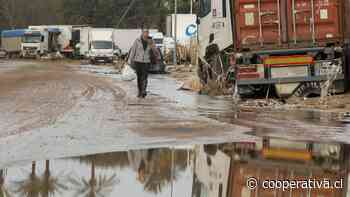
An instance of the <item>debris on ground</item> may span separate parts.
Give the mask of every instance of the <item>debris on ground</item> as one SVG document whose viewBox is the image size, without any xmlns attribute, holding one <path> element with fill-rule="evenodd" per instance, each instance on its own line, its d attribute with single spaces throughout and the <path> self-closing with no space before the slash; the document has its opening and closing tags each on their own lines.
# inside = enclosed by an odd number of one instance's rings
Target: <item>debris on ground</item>
<svg viewBox="0 0 350 197">
<path fill-rule="evenodd" d="M 198 77 L 195 71 L 196 70 L 195 66 L 191 65 L 184 65 L 168 66 L 167 68 L 167 72 L 171 74 L 169 75 L 174 78 L 178 81 L 180 85 L 178 89 L 178 90 L 191 91 L 196 92 L 200 92 L 203 88 L 199 78 Z"/>
<path fill-rule="evenodd" d="M 195 77 L 193 77 L 189 79 L 184 81 L 179 89 L 180 90 L 191 91 L 195 92 L 199 92 L 202 88 L 202 84 L 200 82 L 199 78 Z"/>
<path fill-rule="evenodd" d="M 280 100 L 274 99 L 248 99 L 250 100 L 241 101 L 238 105 L 242 108 L 251 108 L 258 109 L 256 108 L 263 109 L 295 109 L 298 107 L 295 105 L 291 104 L 287 104 L 284 102 Z"/>
<path fill-rule="evenodd" d="M 80 70 L 85 71 L 92 73 L 98 74 L 109 75 L 121 74 L 121 72 L 120 70 L 116 70 L 114 67 L 105 65 L 103 66 L 101 66 L 88 64 L 86 65 L 80 65 Z"/>
<path fill-rule="evenodd" d="M 177 44 L 176 51 L 177 49 L 177 63 L 180 64 L 189 63 L 193 65 L 197 64 L 198 58 L 198 48 L 197 39 L 191 39 L 189 43 L 185 45 L 181 44 Z M 169 50 L 165 52 L 164 59 L 167 64 L 171 64 L 174 63 L 174 50 Z"/>
</svg>

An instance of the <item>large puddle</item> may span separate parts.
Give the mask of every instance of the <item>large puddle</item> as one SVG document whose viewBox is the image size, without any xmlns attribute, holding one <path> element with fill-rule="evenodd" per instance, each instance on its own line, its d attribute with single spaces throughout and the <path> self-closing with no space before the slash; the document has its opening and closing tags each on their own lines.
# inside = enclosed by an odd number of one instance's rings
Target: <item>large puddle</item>
<svg viewBox="0 0 350 197">
<path fill-rule="evenodd" d="M 141 150 L 132 150 L 125 152 L 118 152 L 83 156 L 46 161 L 37 161 L 26 165 L 14 166 L 0 171 L 0 183 L 2 196 L 62 196 L 67 197 L 90 196 L 153 196 L 176 197 L 249 197 L 258 196 L 262 197 L 271 196 L 311 196 L 324 197 L 347 196 L 349 169 L 349 145 L 337 143 L 327 143 L 304 141 L 291 141 L 282 139 L 265 137 L 260 142 L 241 142 L 221 144 Z M 268 180 L 268 184 L 276 189 L 269 188 L 262 185 L 256 188 L 250 188 L 246 180 L 259 180 L 261 185 Z M 277 182 L 286 180 L 293 181 L 300 181 L 298 187 L 288 188 L 285 181 L 285 188 Z M 312 181 L 307 185 L 302 185 L 304 181 Z"/>
</svg>

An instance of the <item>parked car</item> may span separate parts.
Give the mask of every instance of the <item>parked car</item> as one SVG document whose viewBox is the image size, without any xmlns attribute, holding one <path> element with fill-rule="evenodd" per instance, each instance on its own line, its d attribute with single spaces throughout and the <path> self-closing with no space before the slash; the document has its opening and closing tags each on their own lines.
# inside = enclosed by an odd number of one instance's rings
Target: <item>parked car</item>
<svg viewBox="0 0 350 197">
<path fill-rule="evenodd" d="M 155 64 L 151 64 L 149 69 L 149 73 L 156 74 L 164 74 L 166 73 L 165 68 L 166 70 L 166 65 L 164 61 L 164 57 L 162 53 L 160 48 L 157 48 L 157 50 L 158 50 L 161 57 L 160 61 L 158 62 L 160 63 Z"/>
<path fill-rule="evenodd" d="M 0 58 L 6 58 L 7 54 L 7 53 L 4 49 L 0 49 Z"/>
</svg>

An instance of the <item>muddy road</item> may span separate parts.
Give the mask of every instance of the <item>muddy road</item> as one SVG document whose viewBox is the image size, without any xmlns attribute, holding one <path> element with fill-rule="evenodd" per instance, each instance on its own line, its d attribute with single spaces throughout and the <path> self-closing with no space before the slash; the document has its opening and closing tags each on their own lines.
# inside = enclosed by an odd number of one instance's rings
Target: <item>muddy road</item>
<svg viewBox="0 0 350 197">
<path fill-rule="evenodd" d="M 171 80 L 163 80 L 165 85 L 159 88 L 155 86 L 146 100 L 136 98 L 136 82 L 122 82 L 119 75 L 110 74 L 104 68 L 87 65 L 44 63 L 34 63 L 27 65 L 11 63 L 12 67 L 6 66 L 2 72 L 0 64 L 0 110 L 2 114 L 0 118 L 0 165 L 8 165 L 14 162 L 90 154 L 137 148 L 157 146 L 166 146 L 174 144 L 212 143 L 235 140 L 248 137 L 242 134 L 250 129 L 235 125 L 223 123 L 205 117 L 199 116 L 192 110 L 176 100 L 176 96 L 171 96 L 168 92 L 176 91 Z M 159 94 L 158 90 L 162 92 L 165 96 Z M 6 61 L 2 65 L 7 65 Z"/>
<path fill-rule="evenodd" d="M 72 108 L 77 105 L 79 100 L 84 99 L 89 100 L 98 95 L 100 91 L 106 94 L 110 94 L 110 99 L 117 101 L 121 101 L 125 96 L 124 91 L 116 87 L 112 87 L 106 82 L 93 77 L 72 72 L 68 67 L 63 66 L 51 65 L 47 66 L 43 65 L 29 65 L 6 72 L 0 73 L 0 109 L 2 113 L 0 121 L 1 137 L 18 134 L 35 129 L 55 124 L 55 122 Z"/>
</svg>

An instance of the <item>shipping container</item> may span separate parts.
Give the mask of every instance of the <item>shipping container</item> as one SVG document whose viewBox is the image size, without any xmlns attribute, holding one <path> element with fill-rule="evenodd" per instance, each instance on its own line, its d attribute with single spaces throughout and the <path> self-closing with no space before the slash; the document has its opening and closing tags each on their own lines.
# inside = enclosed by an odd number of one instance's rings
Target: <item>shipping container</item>
<svg viewBox="0 0 350 197">
<path fill-rule="evenodd" d="M 206 64 L 214 55 L 209 53 L 220 53 L 223 60 L 229 59 L 237 61 L 224 62 L 224 68 L 227 72 L 234 62 L 238 65 L 237 80 L 241 95 L 247 94 L 255 96 L 259 94 L 267 96 L 272 86 L 274 94 L 280 97 L 289 97 L 293 95 L 304 97 L 321 95 L 322 88 L 330 94 L 344 93 L 349 87 L 350 71 L 349 67 L 350 59 L 350 19 L 350 1 L 346 0 L 200 0 L 199 27 L 200 64 Z M 329 81 L 331 85 L 325 88 L 324 81 Z M 200 69 L 206 68 L 200 65 Z M 205 77 L 201 81 L 207 81 Z M 214 51 L 210 49 L 219 49 Z"/>
<path fill-rule="evenodd" d="M 175 14 L 173 14 L 168 16 L 166 20 L 167 24 L 166 23 L 167 31 L 167 36 L 175 38 L 175 30 L 176 28 L 177 36 L 176 34 L 177 39 L 177 43 L 184 45 L 189 45 L 192 38 L 196 38 L 197 34 L 197 32 L 196 15 L 192 14 L 177 14 L 176 19 L 175 18 Z"/>
<path fill-rule="evenodd" d="M 117 47 L 121 50 L 123 55 L 124 55 L 128 54 L 130 49 L 135 41 L 138 37 L 141 37 L 142 31 L 142 29 L 115 29 L 114 34 L 114 42 Z M 150 34 L 153 34 L 158 32 L 158 30 L 156 29 L 150 29 Z"/>
<path fill-rule="evenodd" d="M 332 44 L 340 45 L 344 42 L 343 31 L 344 20 L 342 0 L 264 0 L 235 0 L 236 38 L 235 42 L 237 49 L 273 49 L 302 47 L 319 46 L 326 46 Z"/>
</svg>

